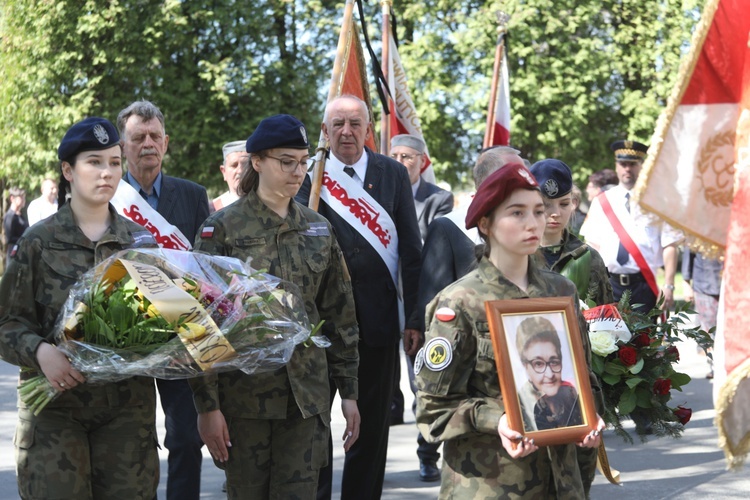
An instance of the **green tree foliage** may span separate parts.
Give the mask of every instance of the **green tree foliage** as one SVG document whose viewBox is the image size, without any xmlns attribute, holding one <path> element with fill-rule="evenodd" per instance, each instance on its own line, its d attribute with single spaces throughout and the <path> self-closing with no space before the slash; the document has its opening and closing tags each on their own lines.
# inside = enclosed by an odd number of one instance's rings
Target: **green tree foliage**
<svg viewBox="0 0 750 500">
<path fill-rule="evenodd" d="M 343 8 L 342 0 L 161 0 L 0 0 L 0 115 L 5 131 L 0 137 L 0 182 L 35 188 L 46 174 L 56 171 L 56 148 L 65 130 L 75 121 L 94 114 L 115 120 L 118 111 L 139 97 L 154 101 L 165 112 L 171 147 L 164 166 L 170 173 L 200 182 L 216 193 L 224 189 L 219 170 L 222 143 L 247 137 L 262 118 L 278 112 L 294 113 L 306 123 L 314 139 L 321 119 Z M 580 182 L 592 171 L 612 165 L 608 143 L 624 136 L 648 141 L 657 117 L 674 82 L 678 66 L 703 3 L 699 0 L 464 0 L 395 0 L 394 8 L 399 18 L 400 53 L 439 178 L 455 186 L 471 184 L 469 170 L 482 143 L 496 37 L 496 10 L 510 13 L 508 53 L 511 71 L 512 141 L 531 162 L 546 157 L 558 157 L 571 164 Z M 364 3 L 372 40 L 380 41 L 380 2 L 373 0 Z"/>
</svg>

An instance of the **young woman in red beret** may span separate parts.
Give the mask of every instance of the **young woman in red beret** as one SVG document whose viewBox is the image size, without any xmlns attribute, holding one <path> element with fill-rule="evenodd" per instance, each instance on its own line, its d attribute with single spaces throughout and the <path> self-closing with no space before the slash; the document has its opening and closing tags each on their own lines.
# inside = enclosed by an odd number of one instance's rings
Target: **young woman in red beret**
<svg viewBox="0 0 750 500">
<path fill-rule="evenodd" d="M 565 296 L 577 297 L 575 285 L 560 275 L 538 267 L 532 257 L 539 247 L 545 225 L 544 203 L 537 184 L 528 169 L 520 164 L 509 164 L 494 172 L 481 184 L 467 213 L 466 228 L 477 227 L 486 245 L 475 270 L 442 291 L 428 306 L 427 318 L 430 322 L 425 345 L 417 356 L 415 371 L 419 388 L 417 418 L 419 429 L 428 441 L 444 441 L 444 458 L 440 498 L 503 498 L 514 496 L 525 498 L 583 498 L 583 487 L 576 459 L 576 446 L 572 444 L 539 448 L 529 439 L 510 429 L 507 424 L 484 304 L 486 300 Z M 600 418 L 598 429 L 588 434 L 578 446 L 597 448 L 604 425 Z M 585 320 L 578 314 L 581 331 L 585 332 Z M 590 382 L 598 387 L 595 377 Z"/>
</svg>

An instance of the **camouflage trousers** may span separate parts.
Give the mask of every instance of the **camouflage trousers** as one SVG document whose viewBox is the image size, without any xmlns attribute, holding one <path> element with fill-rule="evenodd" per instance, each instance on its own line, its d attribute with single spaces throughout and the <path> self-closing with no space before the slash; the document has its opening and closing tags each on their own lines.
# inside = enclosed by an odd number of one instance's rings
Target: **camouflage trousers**
<svg viewBox="0 0 750 500">
<path fill-rule="evenodd" d="M 16 449 L 17 479 L 20 498 L 32 500 L 75 499 L 79 500 L 154 499 L 159 480 L 159 465 L 154 405 L 111 408 L 46 408 L 37 417 L 25 408 L 18 409 L 19 418 L 14 439 Z"/>
<path fill-rule="evenodd" d="M 512 459 L 502 447 L 499 436 L 483 434 L 449 440 L 444 443 L 440 499 L 554 499 L 577 500 L 584 498 L 583 488 L 577 462 L 576 445 L 565 445 L 544 447 L 524 458 Z"/>
<path fill-rule="evenodd" d="M 224 469 L 227 481 L 227 492 L 229 500 L 262 499 L 316 499 L 319 469 L 328 463 L 328 444 L 330 429 L 330 412 L 304 419 L 295 405 L 295 411 L 285 419 L 274 420 L 227 417 L 229 437 L 232 446 L 229 450 L 229 460 L 223 464 L 215 462 L 217 466 Z"/>
</svg>

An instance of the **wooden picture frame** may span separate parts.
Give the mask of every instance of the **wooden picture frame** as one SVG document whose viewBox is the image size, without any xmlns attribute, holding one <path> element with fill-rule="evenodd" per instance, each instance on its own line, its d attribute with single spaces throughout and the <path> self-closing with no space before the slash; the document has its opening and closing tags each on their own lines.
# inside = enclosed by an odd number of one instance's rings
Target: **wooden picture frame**
<svg viewBox="0 0 750 500">
<path fill-rule="evenodd" d="M 485 305 L 504 405 L 509 427 L 525 436 L 534 439 L 535 445 L 542 446 L 579 442 L 590 432 L 596 429 L 598 421 L 594 404 L 586 360 L 572 296 L 513 300 L 486 301 Z"/>
</svg>

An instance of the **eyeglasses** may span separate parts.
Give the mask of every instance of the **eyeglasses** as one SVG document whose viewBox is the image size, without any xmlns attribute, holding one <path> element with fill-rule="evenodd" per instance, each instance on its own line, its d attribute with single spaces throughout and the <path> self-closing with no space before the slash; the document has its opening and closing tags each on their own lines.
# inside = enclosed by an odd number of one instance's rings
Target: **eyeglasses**
<svg viewBox="0 0 750 500">
<path fill-rule="evenodd" d="M 548 366 L 553 373 L 560 373 L 562 369 L 562 363 L 560 359 L 554 358 L 547 362 L 544 361 L 538 358 L 531 360 L 524 360 L 524 363 L 530 365 L 536 373 L 541 374 L 545 372 Z"/>
<path fill-rule="evenodd" d="M 391 154 L 390 157 L 398 161 L 412 161 L 419 155 L 415 154 L 411 155 L 403 153 L 399 154 Z"/>
<path fill-rule="evenodd" d="M 312 160 L 310 158 L 306 158 L 298 161 L 292 158 L 282 158 L 269 155 L 265 156 L 279 161 L 282 171 L 289 173 L 296 171 L 300 164 L 306 172 L 308 167 Z"/>
</svg>

